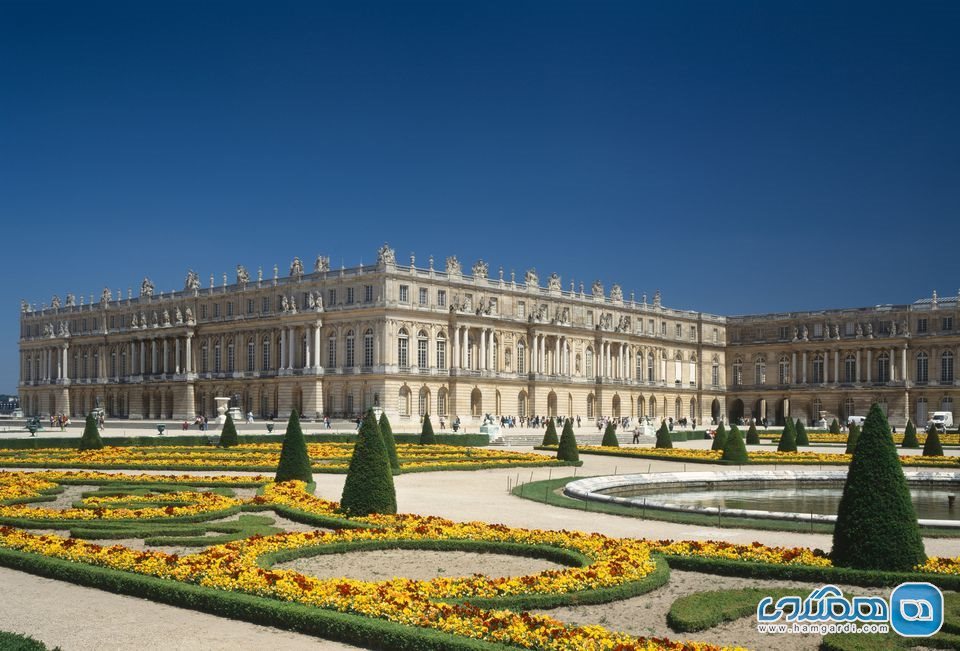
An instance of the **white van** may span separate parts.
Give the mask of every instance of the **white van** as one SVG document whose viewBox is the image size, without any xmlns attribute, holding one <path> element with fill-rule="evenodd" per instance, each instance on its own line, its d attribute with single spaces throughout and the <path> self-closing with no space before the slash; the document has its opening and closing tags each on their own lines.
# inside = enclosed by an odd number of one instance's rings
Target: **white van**
<svg viewBox="0 0 960 651">
<path fill-rule="evenodd" d="M 953 427 L 953 416 L 952 412 L 946 411 L 940 411 L 938 412 L 933 412 L 927 424 L 927 427 L 934 426 L 938 431 L 943 432 L 945 431 L 947 427 Z"/>
<path fill-rule="evenodd" d="M 866 416 L 849 416 L 847 420 L 847 427 L 854 424 L 858 426 L 858 427 L 862 427 L 864 423 Z"/>
</svg>

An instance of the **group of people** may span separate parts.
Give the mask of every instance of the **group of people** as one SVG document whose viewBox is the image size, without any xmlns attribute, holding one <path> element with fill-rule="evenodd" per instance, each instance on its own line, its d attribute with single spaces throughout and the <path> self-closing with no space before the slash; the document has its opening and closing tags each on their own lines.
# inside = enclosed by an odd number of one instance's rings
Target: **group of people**
<svg viewBox="0 0 960 651">
<path fill-rule="evenodd" d="M 70 424 L 70 420 L 68 416 L 62 413 L 59 413 L 55 415 L 51 414 L 50 417 L 50 424 L 51 430 L 54 426 L 59 427 L 61 431 L 65 431 L 66 426 Z M 99 419 L 99 427 L 103 428 L 103 419 L 101 415 Z"/>
</svg>

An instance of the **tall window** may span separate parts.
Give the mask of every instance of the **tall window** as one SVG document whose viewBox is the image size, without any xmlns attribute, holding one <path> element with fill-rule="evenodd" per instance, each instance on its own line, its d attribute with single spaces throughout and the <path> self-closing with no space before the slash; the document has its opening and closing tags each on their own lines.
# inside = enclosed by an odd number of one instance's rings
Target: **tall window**
<svg viewBox="0 0 960 651">
<path fill-rule="evenodd" d="M 697 361 L 694 355 L 690 357 L 689 364 L 689 372 L 688 381 L 691 386 L 695 385 L 697 380 Z"/>
<path fill-rule="evenodd" d="M 761 384 L 761 385 L 766 383 L 766 373 L 765 360 L 761 357 L 756 360 L 755 365 L 755 384 Z"/>
<path fill-rule="evenodd" d="M 844 401 L 844 413 L 843 415 L 845 419 L 850 416 L 855 415 L 855 402 L 853 398 L 846 398 Z"/>
<path fill-rule="evenodd" d="M 346 290 L 346 304 L 354 304 L 354 288 L 349 286 Z"/>
<path fill-rule="evenodd" d="M 916 382 L 920 383 L 924 383 L 928 382 L 929 359 L 927 353 L 923 352 L 917 353 L 916 364 Z"/>
<path fill-rule="evenodd" d="M 261 370 L 269 370 L 272 368 L 271 361 L 271 346 L 269 337 L 264 337 L 262 344 L 262 365 Z"/>
<path fill-rule="evenodd" d="M 446 307 L 446 290 L 437 290 L 437 307 Z"/>
<path fill-rule="evenodd" d="M 638 353 L 635 357 L 635 381 L 643 381 L 643 363 L 644 359 L 642 354 Z"/>
<path fill-rule="evenodd" d="M 405 303 L 409 302 L 409 285 L 399 285 L 399 301 Z"/>
<path fill-rule="evenodd" d="M 399 392 L 399 402 L 398 407 L 401 416 L 410 416 L 410 389 L 404 385 Z"/>
<path fill-rule="evenodd" d="M 262 297 L 261 313 L 265 314 L 270 312 L 271 308 L 270 297 Z"/>
<path fill-rule="evenodd" d="M 655 370 L 655 359 L 653 353 L 649 353 L 647 357 L 647 380 L 651 382 L 655 381 L 656 377 Z"/>
<path fill-rule="evenodd" d="M 441 416 L 445 416 L 447 413 L 447 394 L 445 389 L 441 389 L 438 393 L 437 404 L 437 415 Z"/>
<path fill-rule="evenodd" d="M 922 426 L 927 423 L 928 411 L 928 404 L 926 398 L 921 397 L 916 400 L 916 417 L 915 421 L 918 425 Z"/>
<path fill-rule="evenodd" d="M 336 304 L 337 294 L 336 289 L 328 289 L 328 306 L 333 306 Z"/>
<path fill-rule="evenodd" d="M 878 382 L 885 383 L 890 381 L 890 359 L 888 353 L 881 353 L 878 357 L 877 361 L 878 369 L 877 378 Z"/>
<path fill-rule="evenodd" d="M 711 370 L 711 385 L 714 387 L 718 387 L 720 383 L 719 382 L 719 363 L 717 359 L 714 359 L 712 363 Z"/>
<path fill-rule="evenodd" d="M 364 366 L 369 367 L 373 366 L 374 362 L 374 336 L 372 330 L 368 329 L 364 335 Z"/>
<path fill-rule="evenodd" d="M 337 343 L 335 335 L 328 338 L 328 361 L 327 366 L 334 369 L 337 365 Z"/>
<path fill-rule="evenodd" d="M 368 303 L 373 302 L 373 285 L 364 285 L 364 302 Z"/>
<path fill-rule="evenodd" d="M 436 364 L 437 368 L 442 370 L 446 369 L 446 343 L 445 336 L 442 332 L 437 335 L 436 350 L 436 356 L 437 354 Z M 438 402 L 440 398 L 438 395 Z"/>
<path fill-rule="evenodd" d="M 110 368 L 110 377 L 116 377 L 117 365 L 117 361 L 116 352 L 111 353 Z"/>
<path fill-rule="evenodd" d="M 227 346 L 227 371 L 231 373 L 234 372 L 235 366 L 235 348 L 232 342 Z"/>
<path fill-rule="evenodd" d="M 588 394 L 587 399 L 587 418 L 593 418 L 595 409 L 595 399 L 593 394 Z"/>
<path fill-rule="evenodd" d="M 682 355 L 678 352 L 675 357 L 675 384 L 680 384 L 682 380 Z"/>
<path fill-rule="evenodd" d="M 208 358 L 209 360 L 208 352 L 208 348 L 205 344 L 201 348 L 201 357 L 200 362 L 201 372 L 205 373 L 209 372 L 209 367 Z"/>
<path fill-rule="evenodd" d="M 417 364 L 418 368 L 423 369 L 428 368 L 429 364 L 428 359 L 428 337 L 426 331 L 421 331 L 418 333 L 417 346 Z"/>
<path fill-rule="evenodd" d="M 790 383 L 790 362 L 787 356 L 783 356 L 779 359 L 778 366 L 778 383 L 782 385 Z"/>
<path fill-rule="evenodd" d="M 429 391 L 424 387 L 419 391 L 418 402 L 418 415 L 422 417 L 427 414 L 429 406 Z"/>
<path fill-rule="evenodd" d="M 523 341 L 519 341 L 517 345 L 517 373 L 522 374 L 526 372 L 526 358 L 525 345 Z"/>
<path fill-rule="evenodd" d="M 741 359 L 737 358 L 734 362 L 732 369 L 733 371 L 733 377 L 732 379 L 734 386 L 741 386 L 743 383 L 743 364 Z"/>
<path fill-rule="evenodd" d="M 824 383 L 824 358 L 823 354 L 818 354 L 813 358 L 812 375 L 812 383 Z"/>
<path fill-rule="evenodd" d="M 251 371 L 255 370 L 255 344 L 253 340 L 249 340 L 247 346 L 247 353 L 246 370 Z"/>
<path fill-rule="evenodd" d="M 120 358 L 121 359 L 120 366 L 120 372 L 121 376 L 127 376 L 127 355 L 126 351 L 122 351 Z"/>
<path fill-rule="evenodd" d="M 944 351 L 941 357 L 941 374 L 940 383 L 953 383 L 954 379 L 954 368 L 953 364 L 954 360 L 953 354 L 948 351 Z"/>
<path fill-rule="evenodd" d="M 401 329 L 398 336 L 398 366 L 402 368 L 407 368 L 409 365 L 408 350 L 409 352 L 409 339 L 407 331 L 405 329 Z"/>
<path fill-rule="evenodd" d="M 428 303 L 428 289 L 424 287 L 419 289 L 418 293 L 419 297 L 419 304 L 422 306 L 426 306 Z"/>
<path fill-rule="evenodd" d="M 221 354 L 221 346 L 219 342 L 217 342 L 214 347 L 214 373 L 221 373 L 221 361 L 222 363 Z"/>
<path fill-rule="evenodd" d="M 813 407 L 812 405 L 813 413 L 813 419 L 818 420 L 820 417 L 820 413 L 823 409 L 822 406 L 822 402 L 819 398 L 815 398 L 813 402 Z"/>
<path fill-rule="evenodd" d="M 856 359 L 854 355 L 850 354 L 845 357 L 844 364 L 844 381 L 847 383 L 853 383 L 857 381 L 856 374 Z"/>
<path fill-rule="evenodd" d="M 355 366 L 355 338 L 353 330 L 347 332 L 346 338 L 345 359 L 345 366 L 350 368 Z"/>
<path fill-rule="evenodd" d="M 590 378 L 595 377 L 594 372 L 593 352 L 591 348 L 588 347 L 586 351 L 586 376 Z"/>
</svg>

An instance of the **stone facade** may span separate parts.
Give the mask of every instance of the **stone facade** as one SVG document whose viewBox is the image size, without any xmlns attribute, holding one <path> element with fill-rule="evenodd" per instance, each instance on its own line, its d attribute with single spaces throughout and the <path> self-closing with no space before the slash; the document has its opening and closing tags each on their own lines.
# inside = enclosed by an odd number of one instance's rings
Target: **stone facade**
<svg viewBox="0 0 960 651">
<path fill-rule="evenodd" d="M 369 406 L 380 405 L 397 424 L 415 424 L 423 412 L 478 424 L 483 415 L 645 416 L 706 420 L 726 414 L 725 318 L 665 308 L 658 292 L 653 302 L 625 300 L 618 285 L 606 296 L 601 284 L 564 290 L 556 273 L 542 287 L 532 268 L 521 281 L 488 272 L 487 264 L 478 260 L 468 276 L 454 256 L 446 260 L 445 270 L 399 264 L 392 249 L 383 245 L 376 265 L 332 270 L 322 257 L 309 274 L 297 258 L 284 278 L 274 266 L 273 278 L 252 280 L 241 266 L 234 284 L 202 286 L 196 273 L 189 272 L 183 291 L 156 294 L 146 278 L 139 297 L 104 291 L 99 302 L 77 303 L 74 297 L 37 309 L 25 303 L 21 306 L 20 392 L 26 414 L 69 413 L 77 417 L 100 405 L 110 416 L 137 419 L 188 419 L 199 413 L 215 415 L 214 397 L 225 396 L 257 417 L 285 417 L 296 407 L 306 418 L 355 416 Z"/>
</svg>

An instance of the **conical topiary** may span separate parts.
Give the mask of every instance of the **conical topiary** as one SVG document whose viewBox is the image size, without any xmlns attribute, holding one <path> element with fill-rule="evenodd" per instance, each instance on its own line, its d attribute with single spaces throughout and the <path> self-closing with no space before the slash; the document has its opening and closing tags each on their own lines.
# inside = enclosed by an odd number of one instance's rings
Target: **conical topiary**
<svg viewBox="0 0 960 651">
<path fill-rule="evenodd" d="M 606 427 L 601 444 L 601 446 L 608 447 L 619 447 L 619 442 L 616 433 L 616 426 L 611 422 Z"/>
<path fill-rule="evenodd" d="M 903 448 L 914 449 L 919 448 L 920 446 L 916 431 L 916 428 L 912 422 L 912 420 L 908 420 L 905 430 L 902 445 Z"/>
<path fill-rule="evenodd" d="M 559 441 L 554 421 L 551 417 L 548 422 L 544 436 L 541 445 L 544 446 L 554 446 L 559 444 Z"/>
<path fill-rule="evenodd" d="M 422 429 L 419 440 L 419 445 L 434 445 L 436 441 L 429 415 L 425 414 L 423 418 L 423 422 Z"/>
<path fill-rule="evenodd" d="M 295 408 L 290 415 L 283 441 L 275 481 L 280 482 L 292 480 L 300 480 L 308 483 L 312 482 L 311 464 L 304 437 L 300 425 L 298 412 Z"/>
<path fill-rule="evenodd" d="M 382 412 L 379 421 L 379 429 L 385 445 L 392 470 L 395 475 L 400 471 L 400 464 L 397 452 L 395 439 L 392 432 L 392 428 L 385 412 Z"/>
<path fill-rule="evenodd" d="M 831 557 L 835 566 L 872 570 L 909 572 L 927 560 L 910 494 L 892 438 L 889 424 L 879 405 L 873 404 L 866 418 L 847 476 L 834 529 Z"/>
<path fill-rule="evenodd" d="M 932 424 L 927 431 L 926 438 L 921 456 L 942 456 L 944 455 L 942 446 L 937 429 Z"/>
<path fill-rule="evenodd" d="M 849 431 L 846 445 L 845 454 L 853 454 L 855 450 L 861 431 L 859 427 L 854 422 L 849 427 Z"/>
<path fill-rule="evenodd" d="M 730 432 L 726 435 L 726 441 L 723 449 L 722 460 L 733 463 L 746 463 L 748 460 L 748 454 L 740 431 L 736 425 L 732 425 Z"/>
<path fill-rule="evenodd" d="M 726 442 L 727 434 L 722 421 L 716 430 L 714 439 L 711 448 L 712 451 L 722 451 Z"/>
<path fill-rule="evenodd" d="M 795 434 L 796 436 L 795 441 L 797 446 L 808 446 L 810 445 L 808 437 L 805 430 L 805 427 L 801 419 L 797 419 L 795 429 Z"/>
<path fill-rule="evenodd" d="M 785 421 L 784 429 L 780 437 L 777 450 L 779 452 L 797 452 L 796 437 L 792 420 L 789 416 Z"/>
<path fill-rule="evenodd" d="M 397 510 L 396 496 L 391 467 L 386 447 L 375 416 L 371 408 L 364 417 L 353 452 L 343 490 L 340 506 L 341 512 L 353 517 L 363 517 L 374 513 L 395 514 Z"/>
<path fill-rule="evenodd" d="M 567 419 L 564 425 L 559 441 L 557 455 L 558 460 L 575 463 L 579 462 L 579 454 L 571 420 Z"/>
<path fill-rule="evenodd" d="M 836 418 L 834 418 L 831 423 L 829 428 L 829 432 L 833 434 L 840 434 L 841 432 L 840 424 Z"/>
<path fill-rule="evenodd" d="M 757 429 L 755 423 L 751 422 L 750 426 L 747 433 L 746 439 L 746 443 L 752 445 L 756 445 L 760 444 L 760 440 Z"/>
<path fill-rule="evenodd" d="M 656 448 L 669 449 L 673 447 L 669 430 L 665 421 L 660 424 L 661 425 L 656 434 L 656 441 L 655 446 Z"/>
<path fill-rule="evenodd" d="M 224 448 L 238 445 L 238 434 L 232 416 L 227 412 L 226 419 L 220 435 L 219 445 Z"/>
<path fill-rule="evenodd" d="M 91 413 L 86 417 L 85 426 L 79 445 L 80 451 L 87 450 L 102 449 L 104 445 L 98 430 L 96 417 Z"/>
</svg>

